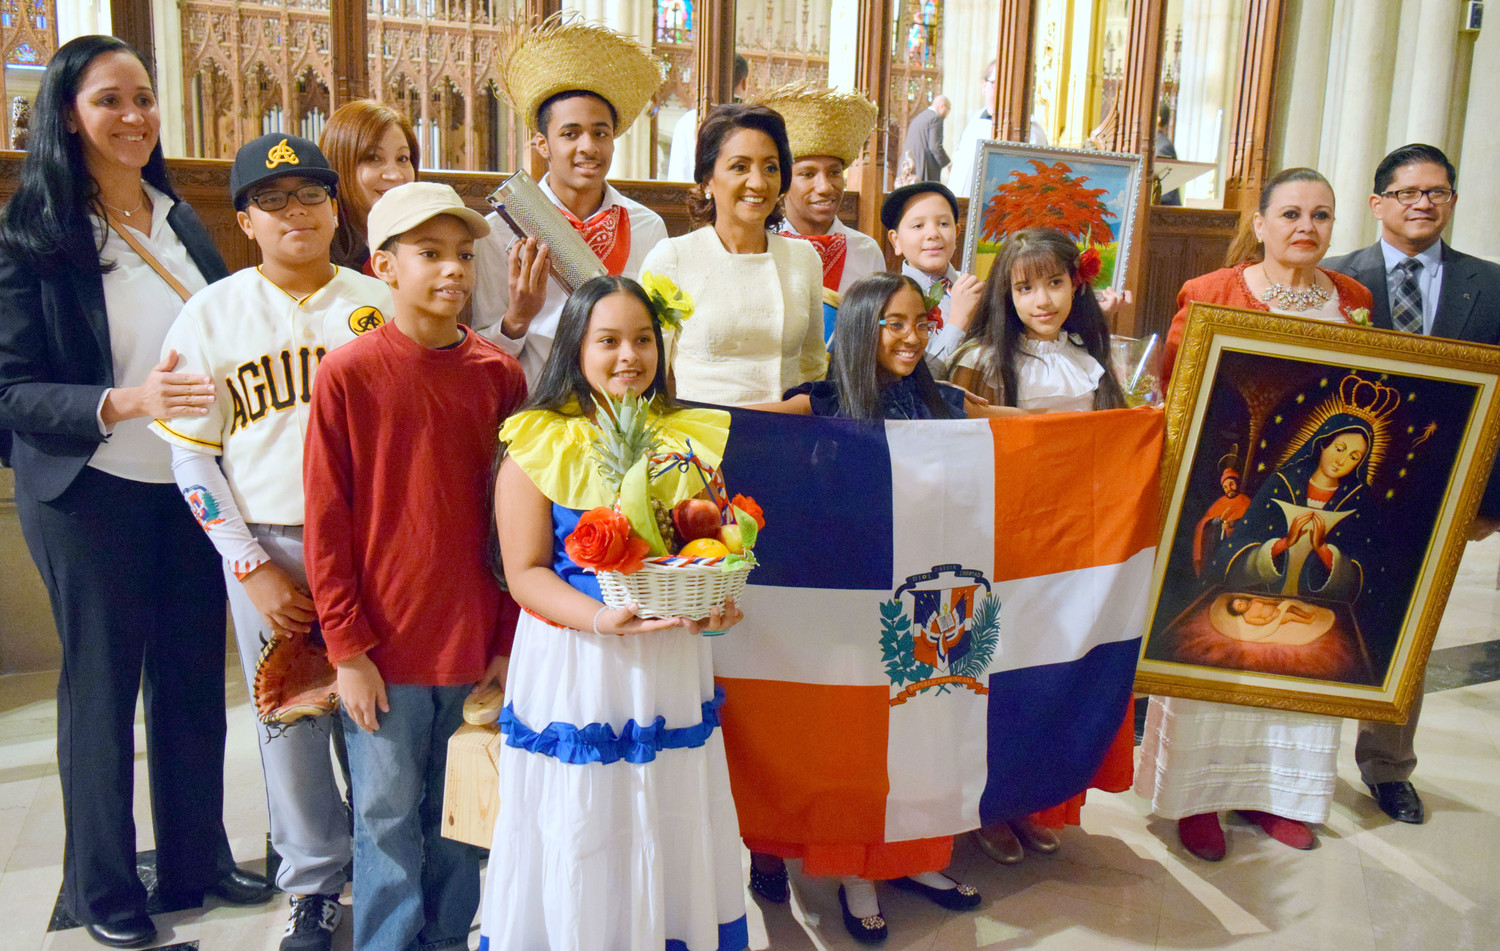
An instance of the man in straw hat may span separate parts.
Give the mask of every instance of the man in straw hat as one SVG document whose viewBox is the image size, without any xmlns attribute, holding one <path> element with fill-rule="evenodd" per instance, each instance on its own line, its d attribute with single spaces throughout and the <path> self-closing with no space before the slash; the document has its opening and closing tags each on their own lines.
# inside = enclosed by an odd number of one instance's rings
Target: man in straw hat
<svg viewBox="0 0 1500 951">
<path fill-rule="evenodd" d="M 603 27 L 552 17 L 535 29 L 526 21 L 512 21 L 497 55 L 504 96 L 516 114 L 526 118 L 534 132 L 533 144 L 549 166 L 539 186 L 583 236 L 611 274 L 637 278 L 644 255 L 668 234 L 661 217 L 622 195 L 606 181 L 617 140 L 642 111 L 663 81 L 663 65 L 635 40 Z M 550 277 L 547 249 L 532 239 L 517 240 L 493 213 L 491 235 L 476 242 L 473 326 L 519 360 L 529 385 L 534 385 L 549 354 L 567 291 Z"/>
<path fill-rule="evenodd" d="M 785 218 L 776 228 L 782 234 L 809 240 L 819 253 L 823 265 L 825 342 L 831 337 L 839 298 L 854 282 L 885 269 L 884 256 L 875 240 L 840 221 L 836 214 L 845 190 L 845 171 L 858 158 L 877 120 L 878 110 L 874 103 L 860 96 L 794 83 L 768 92 L 756 100 L 780 113 L 785 119 L 791 151 L 794 158 L 791 186 L 785 197 Z"/>
</svg>

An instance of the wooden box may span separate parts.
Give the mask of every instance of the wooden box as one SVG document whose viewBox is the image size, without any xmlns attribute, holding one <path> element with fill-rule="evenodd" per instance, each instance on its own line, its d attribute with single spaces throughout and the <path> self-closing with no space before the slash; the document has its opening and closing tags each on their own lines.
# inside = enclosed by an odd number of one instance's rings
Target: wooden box
<svg viewBox="0 0 1500 951">
<path fill-rule="evenodd" d="M 448 746 L 443 807 L 443 836 L 487 849 L 492 845 L 494 825 L 499 806 L 497 760 L 503 739 L 497 725 L 480 726 L 464 722 L 450 738 Z"/>
</svg>

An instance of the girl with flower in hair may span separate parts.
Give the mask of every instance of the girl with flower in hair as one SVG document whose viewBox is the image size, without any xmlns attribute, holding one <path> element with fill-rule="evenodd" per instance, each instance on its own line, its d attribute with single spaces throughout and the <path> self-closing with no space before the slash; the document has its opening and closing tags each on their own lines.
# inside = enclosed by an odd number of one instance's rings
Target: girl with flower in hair
<svg viewBox="0 0 1500 951">
<path fill-rule="evenodd" d="M 1110 330 L 1092 285 L 1101 264 L 1094 249 L 1081 253 L 1072 238 L 1052 228 L 1027 228 L 1007 237 L 994 263 L 983 300 L 963 340 L 954 353 L 950 368 L 950 380 L 993 403 L 1039 412 L 1066 412 L 1125 407 L 1125 397 L 1110 365 Z M 1054 829 L 1078 823 L 1082 794 L 1032 816 L 982 816 L 986 825 L 977 833 L 977 843 L 993 860 L 1008 865 L 1022 861 L 1026 850 L 1049 853 L 1061 846 Z M 1133 718 L 1127 709 L 1121 729 L 1091 785 L 1116 793 L 1129 788 L 1132 776 Z"/>
<path fill-rule="evenodd" d="M 498 760 L 500 801 L 482 914 L 482 932 L 491 950 L 552 948 L 636 948 L 739 949 L 748 947 L 737 822 L 718 722 L 724 693 L 713 682 L 710 641 L 700 635 L 733 627 L 743 615 L 730 601 L 702 620 L 638 618 L 633 607 L 607 608 L 594 570 L 637 570 L 648 546 L 614 506 L 619 485 L 611 485 L 595 438 L 614 420 L 625 426 L 626 410 L 613 401 L 641 399 L 661 451 L 691 453 L 708 466 L 718 466 L 728 437 L 728 413 L 678 407 L 666 392 L 661 330 L 691 314 L 691 301 L 668 283 L 643 275 L 656 293 L 625 277 L 605 276 L 588 281 L 570 296 L 560 316 L 555 342 L 525 409 L 509 417 L 499 435 L 507 450 L 496 481 L 496 516 L 502 561 L 511 593 L 524 610 L 516 631 L 501 729 L 505 739 Z M 672 467 L 650 482 L 650 496 L 668 509 L 704 488 L 697 474 Z"/>
<path fill-rule="evenodd" d="M 1124 407 L 1124 393 L 1109 369 L 1111 331 L 1091 286 L 1101 264 L 1096 250 L 1081 253 L 1071 238 L 1052 228 L 1027 228 L 1007 237 L 992 267 L 986 295 L 950 363 L 951 381 L 995 403 L 1043 411 L 1074 411 Z"/>
</svg>

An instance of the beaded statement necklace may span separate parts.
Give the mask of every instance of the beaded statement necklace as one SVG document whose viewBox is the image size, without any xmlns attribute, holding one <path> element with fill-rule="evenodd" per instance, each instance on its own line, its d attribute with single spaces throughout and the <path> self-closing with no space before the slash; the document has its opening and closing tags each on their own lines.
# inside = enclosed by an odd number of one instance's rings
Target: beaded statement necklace
<svg viewBox="0 0 1500 951">
<path fill-rule="evenodd" d="M 1286 311 L 1303 312 L 1321 307 L 1330 299 L 1331 293 L 1315 283 L 1301 289 L 1277 282 L 1269 285 L 1260 295 L 1263 301 L 1274 303 Z"/>
</svg>

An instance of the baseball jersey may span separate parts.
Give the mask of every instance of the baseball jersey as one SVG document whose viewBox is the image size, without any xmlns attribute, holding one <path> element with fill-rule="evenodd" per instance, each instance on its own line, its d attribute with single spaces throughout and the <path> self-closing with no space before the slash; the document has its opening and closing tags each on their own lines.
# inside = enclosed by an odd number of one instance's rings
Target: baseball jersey
<svg viewBox="0 0 1500 951">
<path fill-rule="evenodd" d="M 503 334 L 502 323 L 508 304 L 508 248 L 515 240 L 514 233 L 498 214 L 490 213 L 491 234 L 475 242 L 475 285 L 472 308 L 472 327 L 519 360 L 529 386 L 535 385 L 550 352 L 561 312 L 569 294 L 554 275 L 548 278 L 546 299 L 522 338 L 512 339 Z M 627 198 L 606 182 L 603 201 L 593 215 L 598 215 L 617 205 L 622 206 L 629 217 L 628 256 L 620 274 L 638 280 L 642 262 L 649 251 L 667 236 L 665 224 L 659 215 L 639 203 Z M 561 204 L 551 190 L 545 175 L 540 184 L 543 193 L 561 208 Z"/>
<path fill-rule="evenodd" d="M 309 420 L 314 374 L 326 353 L 382 325 L 392 309 L 392 297 L 385 283 L 339 266 L 333 278 L 313 294 L 297 299 L 264 277 L 257 268 L 246 268 L 192 296 L 167 334 L 162 353 L 175 349 L 180 355 L 176 371 L 203 373 L 215 380 L 215 397 L 204 416 L 154 420 L 150 427 L 173 446 L 219 457 L 238 511 L 247 523 L 299 525 L 304 521 L 303 446 Z"/>
</svg>

